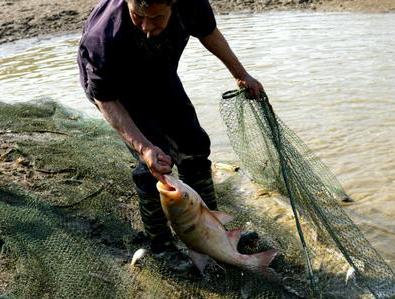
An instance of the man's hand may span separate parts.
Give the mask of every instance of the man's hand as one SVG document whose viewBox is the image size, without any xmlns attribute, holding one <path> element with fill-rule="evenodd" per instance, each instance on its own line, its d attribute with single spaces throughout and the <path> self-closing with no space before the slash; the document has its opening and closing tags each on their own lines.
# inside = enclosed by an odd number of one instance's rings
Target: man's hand
<svg viewBox="0 0 395 299">
<path fill-rule="evenodd" d="M 162 151 L 159 147 L 155 146 L 150 146 L 142 149 L 140 156 L 142 160 L 144 160 L 152 175 L 160 181 L 165 184 L 164 174 L 171 173 L 172 169 L 172 163 L 171 158 Z"/>
<path fill-rule="evenodd" d="M 246 74 L 243 79 L 236 79 L 237 83 L 240 88 L 246 88 L 252 97 L 256 99 L 259 99 L 260 95 L 260 93 L 264 91 L 264 89 L 261 83 L 257 80 L 251 76 L 247 73 Z"/>
</svg>

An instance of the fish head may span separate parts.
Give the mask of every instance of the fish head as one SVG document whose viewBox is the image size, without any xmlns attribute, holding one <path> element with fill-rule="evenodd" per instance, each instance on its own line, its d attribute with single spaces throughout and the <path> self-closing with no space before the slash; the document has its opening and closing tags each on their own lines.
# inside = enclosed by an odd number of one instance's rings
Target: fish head
<svg viewBox="0 0 395 299">
<path fill-rule="evenodd" d="M 165 201 L 172 205 L 180 202 L 185 196 L 185 190 L 184 190 L 182 181 L 181 181 L 170 175 L 164 175 L 165 181 L 165 183 L 158 181 L 157 185 L 156 185 L 161 197 Z"/>
<path fill-rule="evenodd" d="M 170 175 L 164 175 L 165 183 L 159 181 L 156 186 L 160 194 L 161 205 L 168 219 L 170 215 L 177 216 L 190 210 L 200 198 L 198 194 L 191 188 L 180 180 Z"/>
</svg>

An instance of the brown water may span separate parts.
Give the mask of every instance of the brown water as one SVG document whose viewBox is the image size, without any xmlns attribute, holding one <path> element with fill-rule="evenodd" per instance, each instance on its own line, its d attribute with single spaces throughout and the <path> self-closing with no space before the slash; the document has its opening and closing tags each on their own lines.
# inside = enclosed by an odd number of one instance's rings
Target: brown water
<svg viewBox="0 0 395 299">
<path fill-rule="evenodd" d="M 264 84 L 275 110 L 285 123 L 296 132 L 336 175 L 346 190 L 356 202 L 346 207 L 348 213 L 391 266 L 395 270 L 395 44 L 395 14 L 342 14 L 269 13 L 256 15 L 244 14 L 232 14 L 218 17 L 218 24 L 234 50 L 247 69 Z M 75 62 L 78 34 L 21 41 L 0 46 L 0 79 L 1 101 L 15 103 L 44 97 L 51 98 L 95 117 L 99 117 L 98 113 L 86 99 L 79 85 L 77 67 Z M 196 40 L 192 39 L 180 63 L 180 73 L 187 91 L 195 105 L 202 124 L 212 137 L 212 159 L 216 161 L 235 161 L 218 113 L 218 101 L 221 93 L 236 87 L 230 75 L 219 61 L 202 48 Z"/>
</svg>

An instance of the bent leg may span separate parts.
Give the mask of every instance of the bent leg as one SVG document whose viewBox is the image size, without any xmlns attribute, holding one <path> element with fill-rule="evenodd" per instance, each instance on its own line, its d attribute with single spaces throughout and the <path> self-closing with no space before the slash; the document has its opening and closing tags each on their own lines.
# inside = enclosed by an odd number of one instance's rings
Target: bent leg
<svg viewBox="0 0 395 299">
<path fill-rule="evenodd" d="M 178 169 L 180 179 L 197 191 L 207 205 L 211 209 L 217 209 L 216 196 L 212 179 L 211 162 L 208 158 L 210 153 L 210 140 L 208 135 L 201 126 L 197 117 L 195 109 L 190 100 L 186 94 L 181 82 L 177 76 L 172 82 L 172 98 L 178 104 L 170 106 L 163 121 L 163 130 L 170 146 L 170 152 Z"/>
<path fill-rule="evenodd" d="M 210 210 L 217 210 L 217 206 L 216 195 L 212 178 L 211 161 L 204 157 L 196 157 L 198 158 L 193 158 L 182 160 L 178 166 L 177 164 L 180 179 L 185 183 L 192 187 L 201 197 Z"/>
</svg>

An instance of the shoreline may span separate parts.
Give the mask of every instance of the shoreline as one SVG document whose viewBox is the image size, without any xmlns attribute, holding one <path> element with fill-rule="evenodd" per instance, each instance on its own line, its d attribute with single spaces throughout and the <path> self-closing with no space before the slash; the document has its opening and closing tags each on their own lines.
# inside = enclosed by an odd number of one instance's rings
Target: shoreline
<svg viewBox="0 0 395 299">
<path fill-rule="evenodd" d="M 81 31 L 84 23 L 89 14 L 98 1 L 96 0 L 72 0 L 68 1 L 56 0 L 5 0 L 0 3 L 0 44 L 6 43 L 22 39 L 58 33 L 72 33 Z M 233 12 L 254 12 L 252 13 L 275 11 L 341 12 L 387 13 L 390 12 L 395 12 L 395 0 L 380 0 L 380 4 L 377 4 L 377 0 L 243 0 L 212 0 L 210 1 L 214 11 L 217 15 L 226 14 Z"/>
</svg>

